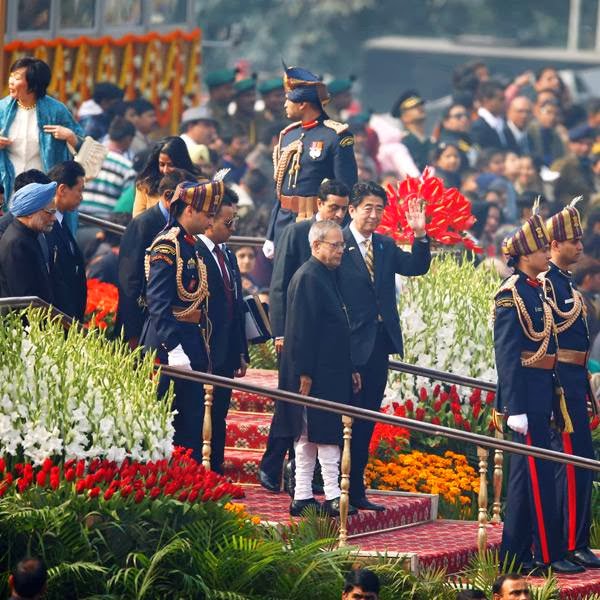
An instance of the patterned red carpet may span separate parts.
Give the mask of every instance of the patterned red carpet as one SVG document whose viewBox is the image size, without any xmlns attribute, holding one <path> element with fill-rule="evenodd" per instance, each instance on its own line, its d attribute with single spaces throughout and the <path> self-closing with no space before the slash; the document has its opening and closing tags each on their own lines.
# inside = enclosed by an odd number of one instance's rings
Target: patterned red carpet
<svg viewBox="0 0 600 600">
<path fill-rule="evenodd" d="M 474 522 L 437 520 L 430 497 L 423 495 L 389 495 L 373 492 L 372 496 L 375 501 L 386 505 L 387 509 L 384 513 L 362 511 L 348 519 L 349 543 L 364 552 L 411 556 L 412 568 L 434 567 L 446 569 L 448 573 L 456 573 L 465 567 L 476 553 L 478 524 Z M 259 516 L 261 520 L 285 524 L 294 519 L 288 515 L 290 499 L 287 494 L 272 494 L 257 485 L 259 464 L 266 443 L 274 404 L 271 399 L 256 394 L 234 391 L 228 419 L 225 459 L 225 474 L 233 480 L 248 484 L 245 488 L 246 496 L 242 501 L 248 513 Z M 558 577 L 562 600 L 582 600 L 592 593 L 600 593 L 600 570 L 590 570 L 580 575 Z M 243 381 L 273 389 L 277 389 L 277 373 L 264 370 L 250 370 Z M 495 548 L 499 547 L 503 525 L 488 525 L 488 546 Z M 541 585 L 543 580 L 530 577 L 531 585 Z"/>
</svg>

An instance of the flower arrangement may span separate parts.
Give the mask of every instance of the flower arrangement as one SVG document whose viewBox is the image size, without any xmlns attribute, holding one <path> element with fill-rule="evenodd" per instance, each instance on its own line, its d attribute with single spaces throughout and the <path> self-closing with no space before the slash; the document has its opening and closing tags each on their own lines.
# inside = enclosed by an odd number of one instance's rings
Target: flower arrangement
<svg viewBox="0 0 600 600">
<path fill-rule="evenodd" d="M 30 309 L 22 313 L 12 312 L 0 318 L 0 353 L 2 357 L 0 368 L 0 455 L 39 464 L 49 457 L 72 459 L 104 458 L 119 463 L 126 459 L 145 462 L 160 460 L 171 456 L 173 432 L 171 405 L 173 396 L 171 389 L 161 402 L 157 401 L 158 378 L 154 376 L 154 357 L 150 354 L 143 357 L 138 349 L 132 353 L 122 342 L 109 342 L 98 329 L 83 330 L 72 326 L 66 334 L 58 319 L 51 319 L 46 311 Z"/>
<path fill-rule="evenodd" d="M 466 456 L 450 451 L 446 451 L 443 456 L 414 450 L 412 452 L 398 455 L 394 460 L 387 462 L 377 459 L 371 459 L 368 464 L 365 473 L 367 484 L 373 488 L 385 490 L 399 490 L 435 494 L 439 494 L 444 501 L 451 505 L 459 504 L 466 506 L 471 506 L 479 489 L 479 479 L 475 470 L 469 465 Z"/>
<path fill-rule="evenodd" d="M 228 482 L 221 476 L 205 468 L 190 457 L 191 449 L 175 448 L 171 458 L 146 462 L 125 459 L 120 465 L 107 459 L 79 460 L 71 459 L 63 463 L 47 457 L 39 467 L 31 462 L 18 462 L 9 470 L 4 460 L 0 458 L 0 497 L 13 493 L 24 494 L 31 500 L 36 496 L 40 506 L 46 503 L 48 494 L 54 495 L 56 501 L 62 501 L 73 494 L 80 495 L 88 500 L 97 499 L 106 502 L 131 502 L 138 504 L 168 497 L 187 503 L 217 501 L 226 496 L 240 498 L 244 495 L 241 487 Z"/>
<path fill-rule="evenodd" d="M 388 203 L 384 211 L 381 223 L 377 231 L 392 237 L 400 244 L 411 244 L 414 239 L 414 234 L 406 219 L 408 203 L 411 199 L 416 198 L 424 202 L 427 221 L 426 231 L 429 238 L 443 245 L 462 244 L 465 248 L 477 252 L 482 251 L 466 233 L 476 221 L 471 212 L 471 203 L 455 188 L 445 188 L 442 180 L 434 175 L 434 170 L 430 167 L 426 167 L 420 177 L 408 177 L 395 187 L 388 183 L 387 189 Z"/>
<path fill-rule="evenodd" d="M 491 381 L 496 381 L 495 362 L 493 352 L 492 301 L 499 282 L 497 275 L 490 270 L 475 268 L 472 263 L 465 260 L 461 261 L 450 255 L 439 255 L 433 258 L 429 274 L 424 276 L 405 279 L 400 300 L 400 316 L 404 339 L 404 360 L 409 363 Z M 449 394 L 452 390 L 440 390 L 439 398 L 432 396 L 436 383 L 427 378 L 391 372 L 388 380 L 387 403 L 396 402 L 402 404 L 409 399 L 414 401 L 426 394 L 431 403 L 441 398 L 441 391 Z M 466 413 L 471 408 L 469 402 L 472 390 L 466 387 L 456 387 L 453 393 L 455 402 L 461 405 L 465 418 L 469 418 Z"/>
<path fill-rule="evenodd" d="M 87 299 L 84 322 L 88 327 L 92 324 L 101 329 L 106 331 L 109 336 L 113 333 L 115 324 L 118 304 L 118 290 L 115 285 L 92 278 L 87 280 Z"/>
</svg>

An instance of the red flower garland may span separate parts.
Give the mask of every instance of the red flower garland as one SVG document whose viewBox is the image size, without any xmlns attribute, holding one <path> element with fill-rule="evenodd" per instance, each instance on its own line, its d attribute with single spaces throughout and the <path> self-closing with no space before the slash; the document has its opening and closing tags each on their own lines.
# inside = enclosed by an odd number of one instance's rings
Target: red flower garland
<svg viewBox="0 0 600 600">
<path fill-rule="evenodd" d="M 445 245 L 454 245 L 460 243 L 466 248 L 481 254 L 483 250 L 465 233 L 472 227 L 476 220 L 472 214 L 470 201 L 455 188 L 445 188 L 442 180 L 435 176 L 432 168 L 426 167 L 420 177 L 408 177 L 394 188 L 390 183 L 387 187 L 388 203 L 377 231 L 393 238 L 399 243 L 411 244 L 414 239 L 414 233 L 408 223 L 406 217 L 409 200 L 415 198 L 425 202 L 425 212 L 427 221 L 426 228 L 427 235 L 433 240 Z"/>
</svg>

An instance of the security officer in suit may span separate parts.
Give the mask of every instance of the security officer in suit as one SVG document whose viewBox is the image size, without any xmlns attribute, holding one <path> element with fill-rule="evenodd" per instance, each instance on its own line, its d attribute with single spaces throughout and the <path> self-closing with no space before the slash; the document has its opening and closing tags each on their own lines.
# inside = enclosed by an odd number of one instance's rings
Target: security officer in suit
<svg viewBox="0 0 600 600">
<path fill-rule="evenodd" d="M 424 209 L 416 199 L 409 201 L 407 219 L 414 232 L 415 239 L 410 253 L 398 248 L 392 238 L 374 232 L 380 223 L 387 200 L 385 190 L 375 182 L 357 183 L 352 190 L 349 209 L 352 222 L 344 231 L 346 247 L 338 273 L 339 285 L 349 315 L 351 331 L 352 361 L 360 374 L 363 387 L 354 400 L 358 407 L 379 411 L 387 382 L 389 354 L 402 354 L 403 350 L 396 294 L 395 275 L 415 276 L 427 273 L 431 260 L 429 240 L 426 235 Z M 365 495 L 364 472 L 368 459 L 368 449 L 374 426 L 374 422 L 358 420 L 354 423 L 351 450 L 350 503 L 356 508 L 367 510 L 384 510 L 383 506 L 371 502 Z"/>
<path fill-rule="evenodd" d="M 555 328 L 550 305 L 545 301 L 543 288 L 536 276 L 548 268 L 550 240 L 543 220 L 534 205 L 533 215 L 514 235 L 503 242 L 503 252 L 516 273 L 503 282 L 495 298 L 494 321 L 494 344 L 498 378 L 497 409 L 507 417 L 506 425 L 513 431 L 513 441 L 544 448 L 551 448 L 551 416 L 554 415 L 555 425 L 569 432 L 571 422 L 555 378 L 556 352 Z M 501 552 L 501 559 L 514 560 L 527 572 L 537 569 L 545 572 L 550 566 L 555 573 L 580 573 L 583 568 L 567 560 L 565 540 L 561 528 L 555 493 L 555 463 L 522 455 L 515 454 L 510 457 L 510 466 Z"/>
<path fill-rule="evenodd" d="M 311 256 L 311 249 L 308 239 L 309 229 L 315 221 L 330 220 L 341 226 L 346 216 L 349 199 L 349 190 L 341 181 L 325 180 L 319 187 L 316 215 L 312 218 L 291 225 L 284 230 L 275 257 L 269 297 L 269 314 L 277 351 L 279 355 L 283 349 L 288 286 L 294 274 Z M 286 452 L 293 454 L 293 440 L 273 436 L 274 432 L 270 429 L 267 447 L 263 456 L 259 473 L 260 484 L 270 491 L 279 492 L 281 485 L 280 481 Z"/>
<path fill-rule="evenodd" d="M 66 214 L 77 209 L 82 201 L 82 193 L 85 181 L 85 172 L 82 166 L 74 161 L 65 161 L 52 168 L 49 173 L 50 179 L 57 183 L 55 198 L 56 214 L 56 219 L 51 231 L 45 234 L 49 253 L 50 279 L 53 290 L 55 306 L 68 315 L 80 321 L 84 319 L 87 297 L 87 285 L 84 259 L 80 249 L 64 218 Z"/>
<path fill-rule="evenodd" d="M 238 196 L 231 190 L 226 188 L 222 202 L 210 226 L 205 233 L 199 235 L 196 247 L 206 267 L 209 293 L 208 314 L 210 325 L 209 347 L 213 373 L 228 378 L 245 376 L 249 360 L 245 329 L 245 308 L 240 274 L 235 255 L 227 246 L 226 242 L 236 229 Z M 211 469 L 216 472 L 223 473 L 223 466 L 226 431 L 226 420 L 232 392 L 231 388 L 215 387 L 212 411 L 212 436 Z"/>
<path fill-rule="evenodd" d="M 541 276 L 547 301 L 552 308 L 558 336 L 558 354 L 557 372 L 565 395 L 568 413 L 572 422 L 573 433 L 556 432 L 553 438 L 553 448 L 570 454 L 593 459 L 594 455 L 588 412 L 588 400 L 595 414 L 596 404 L 588 383 L 587 359 L 590 343 L 582 295 L 574 288 L 569 270 L 583 254 L 582 231 L 579 213 L 575 205 L 579 198 L 575 198 L 572 203 L 546 222 L 550 240 L 551 261 L 549 270 Z M 556 468 L 558 477 L 558 509 L 562 516 L 569 557 L 573 562 L 589 568 L 600 568 L 600 560 L 589 548 L 593 472 L 570 465 L 557 464 Z"/>
<path fill-rule="evenodd" d="M 134 348 L 138 345 L 141 332 L 146 317 L 144 260 L 146 250 L 158 234 L 168 225 L 171 200 L 177 186 L 185 181 L 193 181 L 196 176 L 184 170 L 176 169 L 164 175 L 159 185 L 158 192 L 161 198 L 157 204 L 141 213 L 130 221 L 121 239 L 118 263 L 118 282 L 119 298 L 117 314 L 117 326 L 123 330 L 124 339 Z"/>
<path fill-rule="evenodd" d="M 336 179 L 351 188 L 357 180 L 357 168 L 354 153 L 354 139 L 347 125 L 329 119 L 323 108 L 329 100 L 326 86 L 317 76 L 305 69 L 297 67 L 285 68 L 284 85 L 286 95 L 285 108 L 287 117 L 295 122 L 281 131 L 273 156 L 275 185 L 278 202 L 274 206 L 267 238 L 276 245 L 284 228 L 295 221 L 308 220 L 316 213 L 318 189 L 324 179 Z"/>
<path fill-rule="evenodd" d="M 197 253 L 195 236 L 204 232 L 211 223 L 225 193 L 223 182 L 214 180 L 201 183 L 187 182 L 178 185 L 171 201 L 169 226 L 155 238 L 148 250 L 145 258 L 147 316 L 141 335 L 140 342 L 147 351 L 154 350 L 159 363 L 204 372 L 210 370 L 207 324 L 208 283 L 205 263 Z M 192 449 L 192 455 L 197 461 L 201 460 L 203 410 L 203 384 L 174 378 L 175 399 L 173 408 L 177 410 L 174 420 L 174 444 Z M 161 376 L 158 393 L 163 396 L 170 382 L 169 378 Z"/>
</svg>

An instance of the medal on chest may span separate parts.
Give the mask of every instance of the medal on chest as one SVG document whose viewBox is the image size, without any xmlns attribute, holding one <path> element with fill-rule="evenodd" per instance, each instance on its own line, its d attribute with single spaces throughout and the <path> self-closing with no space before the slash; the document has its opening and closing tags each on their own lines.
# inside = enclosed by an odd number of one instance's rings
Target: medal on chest
<svg viewBox="0 0 600 600">
<path fill-rule="evenodd" d="M 321 157 L 323 151 L 324 145 L 323 141 L 316 140 L 311 143 L 309 150 L 309 156 L 313 159 L 317 159 Z"/>
</svg>

